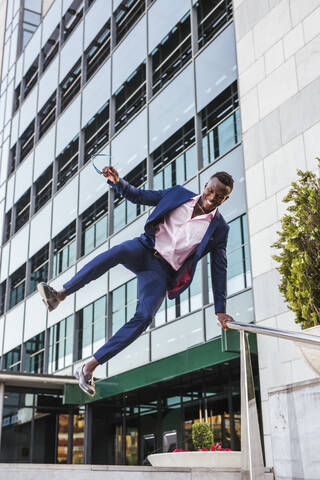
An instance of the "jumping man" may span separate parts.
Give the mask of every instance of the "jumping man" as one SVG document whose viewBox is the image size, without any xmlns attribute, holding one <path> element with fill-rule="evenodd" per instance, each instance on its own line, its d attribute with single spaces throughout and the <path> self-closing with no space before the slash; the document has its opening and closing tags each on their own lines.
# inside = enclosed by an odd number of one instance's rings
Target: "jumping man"
<svg viewBox="0 0 320 480">
<path fill-rule="evenodd" d="M 143 235 L 124 242 L 97 256 L 83 267 L 75 276 L 64 285 L 62 290 L 57 291 L 44 282 L 38 284 L 38 289 L 49 311 L 54 310 L 65 298 L 99 277 L 116 265 L 121 264 L 137 275 L 138 284 L 138 300 L 136 312 L 131 320 L 125 324 L 100 348 L 94 353 L 93 358 L 76 371 L 75 375 L 79 382 L 80 388 L 92 398 L 95 394 L 93 372 L 98 365 L 106 362 L 130 344 L 148 327 L 162 303 L 167 293 L 170 300 L 175 298 L 188 288 L 192 280 L 198 261 L 206 254 L 210 252 L 212 285 L 214 298 L 215 311 L 222 328 L 227 329 L 226 323 L 234 319 L 226 313 L 226 295 L 227 273 L 226 247 L 229 227 L 217 208 L 228 199 L 233 187 L 233 178 L 227 172 L 218 172 L 211 176 L 204 188 L 203 193 L 199 195 L 179 185 L 159 191 L 137 189 L 121 178 L 115 168 L 109 166 L 103 169 L 103 173 L 114 190 L 133 203 L 156 207 L 146 221 Z"/>
</svg>

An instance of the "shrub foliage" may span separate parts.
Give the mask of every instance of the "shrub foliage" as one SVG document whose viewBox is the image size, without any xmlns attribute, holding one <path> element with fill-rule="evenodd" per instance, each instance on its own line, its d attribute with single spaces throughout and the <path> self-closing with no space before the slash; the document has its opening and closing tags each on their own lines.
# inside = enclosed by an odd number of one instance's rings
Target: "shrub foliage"
<svg viewBox="0 0 320 480">
<path fill-rule="evenodd" d="M 211 430 L 210 431 L 210 426 L 206 423 L 197 423 L 199 422 L 192 424 L 192 440 L 195 448 L 198 449 L 203 449 L 207 448 L 209 451 L 213 442 L 213 434 Z"/>
<path fill-rule="evenodd" d="M 287 212 L 281 219 L 281 231 L 277 232 L 279 236 L 279 240 L 272 245 L 281 250 L 279 254 L 272 257 L 280 264 L 277 269 L 281 275 L 281 281 L 279 287 L 287 302 L 289 307 L 295 314 L 297 323 L 302 324 L 302 328 L 306 328 L 320 324 L 320 178 L 314 173 L 310 171 L 304 172 L 298 169 L 298 178 L 296 182 L 292 182 L 290 190 L 283 200 L 288 205 Z M 318 162 L 320 168 L 320 158 Z"/>
</svg>

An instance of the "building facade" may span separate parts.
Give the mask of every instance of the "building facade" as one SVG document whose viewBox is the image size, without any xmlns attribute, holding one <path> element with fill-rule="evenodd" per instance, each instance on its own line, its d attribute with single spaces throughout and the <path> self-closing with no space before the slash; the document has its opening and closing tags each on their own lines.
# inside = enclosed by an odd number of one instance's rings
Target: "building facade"
<svg viewBox="0 0 320 480">
<path fill-rule="evenodd" d="M 280 219 L 285 212 L 286 205 L 281 201 L 289 189 L 291 182 L 297 178 L 297 169 L 314 171 L 319 174 L 316 157 L 319 157 L 319 134 L 320 130 L 319 95 L 320 72 L 319 67 L 319 51 L 320 31 L 319 26 L 320 2 L 316 0 L 305 2 L 297 0 L 286 1 L 254 2 L 247 0 L 235 0 L 234 8 L 240 104 L 241 110 L 244 157 L 250 239 L 255 318 L 258 325 L 300 331 L 300 326 L 295 323 L 293 313 L 289 311 L 278 290 L 279 276 L 272 255 L 277 252 L 271 246 L 278 239 L 277 232 L 280 228 Z M 310 459 L 307 452 L 313 450 L 312 446 L 318 437 L 314 422 L 313 402 L 308 393 L 308 382 L 313 383 L 317 376 L 302 357 L 300 352 L 292 342 L 258 337 L 259 366 L 266 464 L 274 466 L 280 478 L 307 478 L 319 476 L 320 468 L 316 455 Z M 285 397 L 286 408 L 279 397 L 278 404 L 270 390 L 290 386 Z M 300 382 L 297 393 L 303 388 L 300 396 L 293 399 L 289 390 Z M 286 438 L 278 434 L 281 414 L 287 424 L 282 430 Z M 291 453 L 281 451 L 280 445 L 281 441 L 291 446 Z M 313 393 L 313 399 L 318 398 L 318 394 Z M 307 425 L 311 425 L 309 431 L 305 429 Z M 302 400 L 304 394 L 306 401 L 305 405 Z"/>
<path fill-rule="evenodd" d="M 236 179 L 233 194 L 220 210 L 230 226 L 228 249 L 228 313 L 243 322 L 259 321 L 274 324 L 277 314 L 292 328 L 293 321 L 277 291 L 275 267 L 269 250 L 279 221 L 282 195 L 294 176 L 296 165 L 310 154 L 290 143 L 297 133 L 293 125 L 287 138 L 280 135 L 280 105 L 303 89 L 295 79 L 291 90 L 281 83 L 285 98 L 274 92 L 275 84 L 290 73 L 302 33 L 301 21 L 317 7 L 298 7 L 298 2 L 281 1 L 256 8 L 248 1 L 134 0 L 55 0 L 51 2 L 11 0 L 7 1 L 0 98 L 0 212 L 1 246 L 0 290 L 0 338 L 1 370 L 41 374 L 72 375 L 74 370 L 134 314 L 137 300 L 137 283 L 133 274 L 120 265 L 71 296 L 49 315 L 35 289 L 38 281 L 47 281 L 58 289 L 94 256 L 123 241 L 139 235 L 151 210 L 119 198 L 91 166 L 92 155 L 101 154 L 132 184 L 140 188 L 163 189 L 180 183 L 198 194 L 213 172 L 226 170 Z M 97 397 L 91 402 L 77 388 L 67 388 L 63 399 L 59 392 L 6 389 L 2 431 L 1 461 L 142 464 L 149 452 L 191 447 L 191 424 L 203 417 L 210 423 L 217 440 L 234 449 L 240 449 L 240 398 L 238 345 L 233 335 L 222 335 L 215 319 L 208 257 L 201 260 L 191 287 L 175 301 L 165 300 L 149 329 L 137 341 L 97 370 Z M 270 347 L 261 341 L 260 371 L 266 464 L 273 465 L 267 389 L 280 383 L 270 378 L 272 367 L 263 363 Z M 258 27 L 268 29 L 278 15 L 289 22 L 268 40 Z M 297 160 L 284 175 L 277 175 L 277 168 L 285 169 L 287 153 Z M 296 352 L 302 378 L 311 375 Z M 255 353 L 253 361 L 259 398 L 258 363 Z M 291 366 L 291 353 L 285 350 L 284 363 Z M 294 10 L 300 19 L 297 28 L 291 16 Z M 287 45 L 289 59 L 284 58 L 283 44 Z M 267 287 L 271 301 L 263 298 Z"/>
</svg>

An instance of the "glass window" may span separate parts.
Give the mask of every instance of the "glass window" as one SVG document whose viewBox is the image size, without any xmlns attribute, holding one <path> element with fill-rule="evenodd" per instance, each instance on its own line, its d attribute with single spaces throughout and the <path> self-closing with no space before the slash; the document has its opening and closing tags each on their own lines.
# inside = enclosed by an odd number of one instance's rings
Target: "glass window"
<svg viewBox="0 0 320 480">
<path fill-rule="evenodd" d="M 246 214 L 237 218 L 229 223 L 230 228 L 227 246 L 227 260 L 228 264 L 227 273 L 227 290 L 228 296 L 232 295 L 244 289 L 251 287 L 251 271 L 248 240 L 248 236 L 247 215 Z M 211 303 L 213 299 L 211 284 L 211 277 L 210 264 L 208 265 L 209 283 L 209 299 Z M 208 263 L 209 261 L 209 254 L 208 256 Z"/>
<path fill-rule="evenodd" d="M 10 276 L 10 293 L 9 308 L 11 308 L 23 300 L 25 295 L 26 266 L 25 264 L 21 267 Z"/>
<path fill-rule="evenodd" d="M 145 105 L 146 101 L 146 62 L 143 62 L 129 77 L 125 82 L 115 93 L 115 131 L 117 131 L 135 114 Z"/>
<path fill-rule="evenodd" d="M 62 25 L 63 41 L 67 39 L 80 21 L 83 15 L 83 0 L 74 0 L 67 11 L 63 17 L 62 21 Z"/>
<path fill-rule="evenodd" d="M 76 238 L 75 221 L 54 238 L 53 243 L 53 275 L 54 277 L 61 273 L 65 270 L 75 262 L 76 250 Z"/>
<path fill-rule="evenodd" d="M 212 39 L 217 36 L 222 29 L 232 18 L 233 13 L 232 10 L 232 0 L 217 0 L 210 2 L 206 0 L 201 0 L 196 3 L 198 27 L 198 44 L 200 48 Z"/>
<path fill-rule="evenodd" d="M 65 185 L 67 181 L 75 175 L 78 169 L 79 142 L 79 135 L 66 147 L 57 158 L 58 173 L 57 178 L 57 190 L 61 189 Z"/>
<path fill-rule="evenodd" d="M 41 138 L 44 133 L 48 130 L 55 120 L 56 116 L 56 90 L 51 96 L 44 106 L 43 106 L 38 115 L 39 129 L 39 139 Z"/>
<path fill-rule="evenodd" d="M 49 373 L 54 373 L 55 371 L 63 369 L 72 364 L 73 356 L 73 342 L 74 320 L 74 315 L 71 315 L 50 328 L 49 333 L 49 364 L 48 369 Z"/>
<path fill-rule="evenodd" d="M 21 101 L 21 83 L 16 87 L 14 95 L 14 103 L 13 112 L 17 111 L 20 105 Z"/>
<path fill-rule="evenodd" d="M 80 90 L 81 84 L 81 61 L 79 60 L 70 72 L 69 72 L 60 85 L 60 92 L 61 100 L 60 113 L 64 111 L 65 108 L 69 105 L 73 98 L 77 95 Z"/>
<path fill-rule="evenodd" d="M 49 246 L 48 244 L 44 247 L 31 258 L 31 270 L 30 277 L 29 294 L 36 290 L 38 283 L 43 282 L 47 282 L 48 278 L 49 253 Z"/>
<path fill-rule="evenodd" d="M 84 450 L 85 422 L 85 418 L 84 407 L 80 407 L 80 411 L 81 413 L 73 415 L 73 425 L 72 448 L 72 464 L 84 464 Z"/>
<path fill-rule="evenodd" d="M 147 207 L 144 205 L 133 204 L 132 202 L 128 201 L 121 196 L 115 192 L 114 207 L 114 224 L 113 228 L 114 232 L 118 231 L 121 228 L 133 220 L 139 215 L 145 211 Z M 127 175 L 123 178 L 126 180 L 132 185 L 136 187 L 141 189 L 145 189 L 147 176 L 146 165 L 146 160 L 144 160 Z"/>
<path fill-rule="evenodd" d="M 167 83 L 182 67 L 191 57 L 192 50 L 191 45 L 190 11 L 188 12 L 172 30 L 165 36 L 160 43 L 152 52 L 152 90 L 154 94 Z"/>
<path fill-rule="evenodd" d="M 23 8 L 22 12 L 23 16 L 22 15 L 23 20 L 22 25 L 22 34 L 20 37 L 20 41 L 18 47 L 18 53 L 20 53 L 28 42 L 37 28 L 40 23 L 41 19 L 41 2 L 38 1 L 36 2 L 33 1 L 29 6 L 27 2 L 24 2 L 24 7 L 31 7 L 29 8 Z M 40 5 L 40 9 L 36 8 Z"/>
<path fill-rule="evenodd" d="M 30 212 L 30 201 L 31 189 L 29 189 L 18 201 L 16 204 L 15 209 L 15 227 L 14 231 L 16 232 L 29 220 Z"/>
<path fill-rule="evenodd" d="M 12 209 L 11 209 L 6 213 L 5 218 L 4 230 L 3 239 L 4 244 L 9 239 L 11 234 L 12 216 Z"/>
<path fill-rule="evenodd" d="M 198 263 L 192 282 L 189 288 L 183 292 L 175 299 L 170 300 L 166 297 L 155 317 L 155 326 L 158 327 L 158 326 L 176 319 L 181 316 L 185 315 L 202 307 L 202 288 L 201 267 L 201 263 Z"/>
<path fill-rule="evenodd" d="M 28 340 L 25 344 L 25 371 L 32 373 L 39 373 L 37 374 L 43 373 L 44 369 L 44 361 L 45 339 L 45 332 L 41 332 L 41 333 Z"/>
<path fill-rule="evenodd" d="M 105 343 L 106 333 L 106 296 L 104 296 L 84 308 L 80 311 L 79 324 L 79 341 L 78 358 L 87 358 Z"/>
<path fill-rule="evenodd" d="M 121 40 L 128 32 L 137 21 L 141 17 L 145 10 L 145 0 L 123 0 L 114 13 L 115 22 L 116 30 L 116 43 L 118 44 Z"/>
<path fill-rule="evenodd" d="M 42 72 L 44 72 L 50 64 L 58 52 L 59 46 L 60 24 L 55 28 L 55 29 L 50 37 L 47 41 L 41 51 L 42 59 Z"/>
<path fill-rule="evenodd" d="M 35 183 L 35 213 L 51 198 L 52 194 L 52 173 L 53 167 L 51 164 L 45 171 L 37 180 Z"/>
<path fill-rule="evenodd" d="M 109 102 L 107 102 L 94 116 L 88 123 L 84 128 L 84 139 L 85 145 L 84 164 L 88 161 L 92 155 L 101 149 L 107 142 L 109 138 Z"/>
<path fill-rule="evenodd" d="M 35 121 L 33 120 L 26 130 L 25 130 L 20 139 L 20 156 L 19 163 L 24 159 L 34 146 L 35 128 Z"/>
<path fill-rule="evenodd" d="M 110 19 L 91 43 L 88 48 L 86 52 L 86 82 L 90 79 L 97 70 L 102 63 L 106 60 L 110 53 L 110 36 L 111 32 L 110 27 Z"/>
<path fill-rule="evenodd" d="M 127 322 L 132 318 L 135 312 L 137 303 L 137 279 L 135 278 L 124 284 L 112 291 L 112 335 Z"/>
<path fill-rule="evenodd" d="M 21 361 L 21 345 L 8 352 L 4 355 L 4 370 L 19 371 L 20 371 Z"/>
<path fill-rule="evenodd" d="M 113 158 L 112 164 L 118 171 L 120 176 L 123 178 L 130 172 L 135 165 L 137 165 L 145 159 L 147 155 L 148 134 L 147 121 L 147 109 L 143 108 L 141 112 L 136 115 L 126 126 L 127 127 L 123 129 L 113 138 L 111 146 Z"/>
<path fill-rule="evenodd" d="M 9 165 L 8 172 L 8 176 L 15 170 L 17 163 L 17 144 L 16 144 L 10 149 L 9 160 Z"/>
<path fill-rule="evenodd" d="M 23 78 L 23 98 L 25 99 L 32 89 L 33 87 L 36 83 L 38 78 L 39 68 L 39 56 L 38 56 L 29 69 Z"/>
<path fill-rule="evenodd" d="M 224 91 L 201 111 L 202 123 L 203 145 L 203 162 L 204 166 L 214 161 L 233 147 L 237 143 L 241 141 L 241 137 L 239 115 L 239 102 L 236 81 Z"/>
<path fill-rule="evenodd" d="M 3 315 L 4 311 L 5 304 L 6 286 L 6 280 L 0 284 L 0 316 Z"/>
<path fill-rule="evenodd" d="M 177 184 L 182 184 L 197 173 L 197 159 L 195 145 L 194 146 L 195 139 L 194 120 L 192 119 L 153 152 L 154 189 L 165 189 Z"/>
<path fill-rule="evenodd" d="M 154 5 L 148 11 L 148 53 L 152 52 L 171 29 L 178 24 L 181 19 L 190 9 L 190 0 L 181 0 L 173 2 L 170 0 L 162 0 L 159 2 L 154 2 Z"/>
<path fill-rule="evenodd" d="M 108 236 L 108 195 L 105 194 L 82 214 L 82 241 L 81 254 L 85 255 L 105 241 Z"/>
<path fill-rule="evenodd" d="M 229 223 L 230 227 L 229 237 L 230 239 L 227 246 L 228 270 L 228 296 L 245 288 L 251 287 L 251 272 L 248 239 L 248 234 L 247 215 L 243 215 Z"/>
<path fill-rule="evenodd" d="M 215 98 L 237 79 L 237 70 L 235 44 L 235 36 L 233 22 L 226 28 L 224 28 L 220 35 L 196 56 L 195 62 L 196 72 L 196 84 L 197 106 L 198 111 L 202 110 L 205 106 Z"/>
<path fill-rule="evenodd" d="M 194 98 L 193 89 L 189 87 L 194 83 L 192 65 L 187 65 L 180 74 L 176 76 L 174 80 L 168 84 L 166 88 L 162 89 L 156 97 L 152 99 L 149 105 L 149 110 L 150 128 L 149 135 L 150 151 L 152 152 L 162 144 L 178 130 L 185 125 L 188 121 L 194 117 Z"/>
</svg>

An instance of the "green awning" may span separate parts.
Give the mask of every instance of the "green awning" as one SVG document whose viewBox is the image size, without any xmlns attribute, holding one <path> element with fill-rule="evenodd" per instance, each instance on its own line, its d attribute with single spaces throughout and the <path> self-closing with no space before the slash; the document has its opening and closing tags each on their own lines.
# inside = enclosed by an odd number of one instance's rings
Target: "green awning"
<svg viewBox="0 0 320 480">
<path fill-rule="evenodd" d="M 170 379 L 211 366 L 239 358 L 238 339 L 234 334 L 239 332 L 228 331 L 227 336 L 224 331 L 222 337 L 218 337 L 210 341 L 165 358 L 147 364 L 96 382 L 96 396 L 92 399 L 82 392 L 77 385 L 65 385 L 64 392 L 64 404 L 77 404 L 81 405 L 104 399 L 126 392 L 138 389 L 156 383 Z M 256 340 L 255 335 L 249 335 L 252 352 L 256 352 Z M 230 347 L 227 352 L 226 346 Z"/>
</svg>

